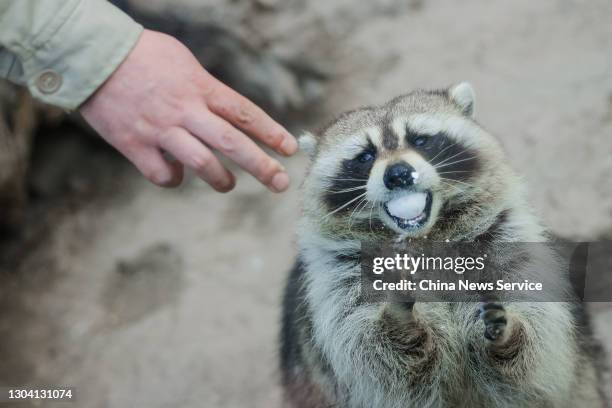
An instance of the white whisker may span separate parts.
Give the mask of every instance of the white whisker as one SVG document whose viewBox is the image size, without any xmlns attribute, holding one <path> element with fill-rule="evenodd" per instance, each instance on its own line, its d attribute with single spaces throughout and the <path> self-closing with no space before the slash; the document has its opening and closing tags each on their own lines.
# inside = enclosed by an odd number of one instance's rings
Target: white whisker
<svg viewBox="0 0 612 408">
<path fill-rule="evenodd" d="M 453 182 L 460 183 L 469 187 L 474 187 L 474 184 L 469 183 L 459 180 L 452 179 L 444 177 L 439 177 L 443 180 L 445 180 Z"/>
<path fill-rule="evenodd" d="M 369 219 L 369 224 L 370 232 L 372 232 L 372 219 L 373 209 L 375 205 L 375 202 L 372 202 L 372 204 L 370 208 Z"/>
<path fill-rule="evenodd" d="M 356 211 L 359 213 L 366 207 L 368 202 L 367 197 L 364 197 L 357 204 L 349 217 L 349 232 L 351 232 L 353 219 L 353 215 L 355 215 Z M 361 209 L 359 209 L 360 207 L 361 205 Z"/>
<path fill-rule="evenodd" d="M 451 147 L 455 146 L 459 142 L 455 142 L 453 143 L 442 150 L 436 154 L 433 158 L 429 160 L 432 164 L 433 162 L 438 156 Z"/>
<path fill-rule="evenodd" d="M 458 171 L 454 171 L 438 172 L 437 174 L 445 174 L 462 173 L 471 173 L 472 171 L 467 170 L 463 171 L 459 170 Z"/>
<path fill-rule="evenodd" d="M 324 219 L 330 216 L 344 208 L 354 202 L 361 198 L 367 194 L 367 192 L 365 192 L 354 198 L 327 214 L 323 217 Z"/>
<path fill-rule="evenodd" d="M 362 179 L 344 178 L 327 178 L 328 180 L 345 181 L 368 181 L 368 179 Z"/>
<path fill-rule="evenodd" d="M 473 156 L 468 158 L 467 158 L 448 163 L 441 165 L 434 166 L 436 169 L 452 165 L 466 161 L 475 159 L 476 157 L 477 156 Z"/>
<path fill-rule="evenodd" d="M 461 150 L 461 151 L 445 159 L 438 163 L 434 164 L 434 167 L 442 164 L 449 161 L 450 160 L 467 152 L 466 150 Z"/>
<path fill-rule="evenodd" d="M 452 188 L 454 188 L 457 192 L 462 193 L 465 191 L 463 190 L 457 186 L 448 182 L 449 181 L 443 181 L 441 182 L 447 185 Z"/>
<path fill-rule="evenodd" d="M 333 194 L 337 194 L 350 192 L 359 190 L 366 189 L 366 187 L 364 184 L 363 186 L 359 186 L 345 189 L 341 190 L 326 190 L 326 192 Z"/>
</svg>

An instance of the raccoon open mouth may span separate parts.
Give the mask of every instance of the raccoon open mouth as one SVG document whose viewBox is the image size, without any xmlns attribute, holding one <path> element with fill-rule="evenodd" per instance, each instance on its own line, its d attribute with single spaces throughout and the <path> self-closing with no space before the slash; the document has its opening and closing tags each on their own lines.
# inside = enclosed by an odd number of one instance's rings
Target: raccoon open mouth
<svg viewBox="0 0 612 408">
<path fill-rule="evenodd" d="M 399 197 L 390 200 L 383 205 L 386 212 L 393 220 L 399 228 L 406 230 L 411 230 L 420 228 L 426 223 L 430 215 L 432 203 L 432 193 L 428 191 L 426 192 L 410 192 Z"/>
</svg>

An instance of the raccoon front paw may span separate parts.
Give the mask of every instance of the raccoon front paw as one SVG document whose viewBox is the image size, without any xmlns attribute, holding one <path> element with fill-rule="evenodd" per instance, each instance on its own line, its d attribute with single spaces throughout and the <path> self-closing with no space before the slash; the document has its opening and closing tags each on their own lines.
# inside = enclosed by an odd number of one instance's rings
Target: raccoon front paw
<svg viewBox="0 0 612 408">
<path fill-rule="evenodd" d="M 494 342 L 500 341 L 504 336 L 507 326 L 506 310 L 500 303 L 490 302 L 481 303 L 479 307 L 480 317 L 483 320 L 485 327 L 484 335 L 487 340 Z"/>
</svg>

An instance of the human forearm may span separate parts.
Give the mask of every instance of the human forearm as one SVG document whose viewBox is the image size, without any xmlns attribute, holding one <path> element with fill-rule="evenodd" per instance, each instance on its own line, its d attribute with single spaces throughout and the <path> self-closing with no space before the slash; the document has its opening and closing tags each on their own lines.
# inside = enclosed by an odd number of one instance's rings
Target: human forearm
<svg viewBox="0 0 612 408">
<path fill-rule="evenodd" d="M 78 107 L 112 74 L 134 46 L 142 30 L 141 26 L 111 4 L 103 0 L 0 0 L 0 76 L 28 87 L 33 96 L 47 103 L 70 110 Z"/>
</svg>

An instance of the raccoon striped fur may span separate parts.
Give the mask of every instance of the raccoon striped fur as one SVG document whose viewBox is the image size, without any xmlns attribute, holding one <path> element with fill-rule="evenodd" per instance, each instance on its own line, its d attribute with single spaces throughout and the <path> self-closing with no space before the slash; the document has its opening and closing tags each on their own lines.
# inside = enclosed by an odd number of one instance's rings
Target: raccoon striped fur
<svg viewBox="0 0 612 408">
<path fill-rule="evenodd" d="M 494 301 L 397 303 L 388 301 L 364 302 L 360 299 L 360 243 L 418 242 L 547 242 L 547 234 L 527 204 L 521 179 L 509 167 L 499 142 L 474 120 L 474 94 L 471 85 L 462 82 L 447 89 L 432 91 L 419 90 L 396 98 L 381 106 L 368 107 L 345 113 L 318 134 L 306 134 L 299 140 L 302 148 L 310 153 L 311 161 L 303 186 L 303 212 L 298 233 L 299 257 L 288 278 L 283 307 L 283 325 L 281 335 L 281 368 L 287 406 L 298 408 L 515 407 L 606 407 L 600 388 L 600 376 L 593 360 L 594 344 L 582 305 L 577 302 L 512 302 Z M 550 255 L 548 267 L 537 271 L 564 290 L 569 282 Z M 516 263 L 513 272 L 518 278 L 533 273 L 536 260 L 528 258 Z"/>
</svg>

